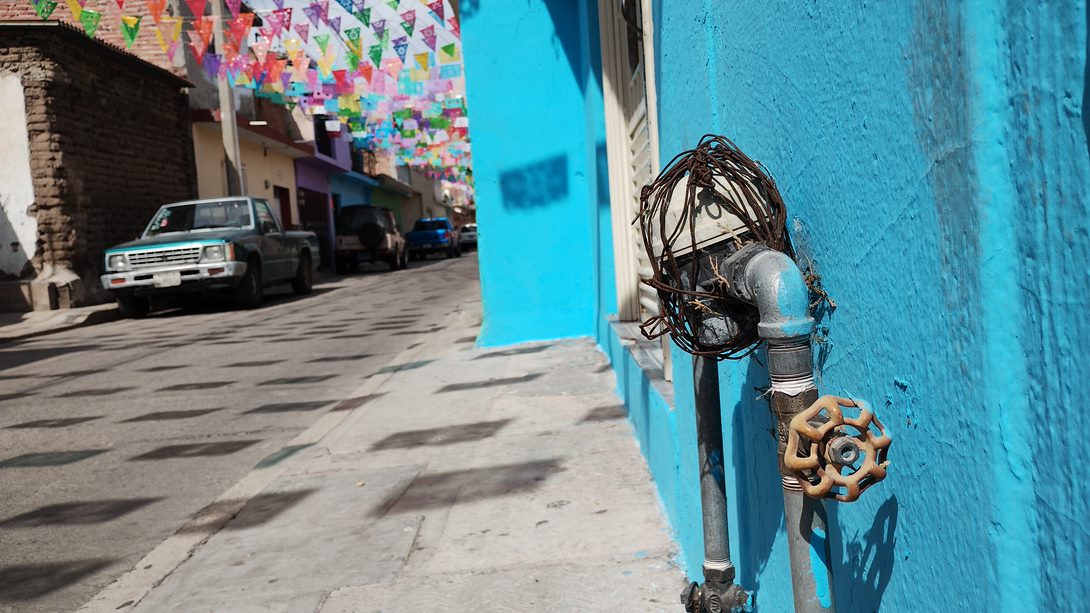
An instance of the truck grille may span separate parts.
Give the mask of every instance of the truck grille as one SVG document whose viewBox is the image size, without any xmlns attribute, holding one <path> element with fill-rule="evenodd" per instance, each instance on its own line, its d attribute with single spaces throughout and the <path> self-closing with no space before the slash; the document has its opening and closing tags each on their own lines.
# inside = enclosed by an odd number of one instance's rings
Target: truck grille
<svg viewBox="0 0 1090 613">
<path fill-rule="evenodd" d="M 169 264 L 194 264 L 199 262 L 201 253 L 201 246 L 194 246 L 150 251 L 131 252 L 127 254 L 129 264 L 134 268 L 154 266 Z"/>
</svg>

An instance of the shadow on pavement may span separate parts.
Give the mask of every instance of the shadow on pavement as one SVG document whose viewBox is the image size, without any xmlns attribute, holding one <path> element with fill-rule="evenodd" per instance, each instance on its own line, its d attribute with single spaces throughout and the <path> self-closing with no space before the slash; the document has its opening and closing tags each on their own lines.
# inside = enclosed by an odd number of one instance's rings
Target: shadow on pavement
<svg viewBox="0 0 1090 613">
<path fill-rule="evenodd" d="M 513 464 L 483 467 L 418 476 L 403 492 L 396 492 L 371 511 L 370 515 L 375 518 L 382 517 L 390 513 L 401 513 L 449 506 L 458 503 L 464 503 L 507 496 L 536 489 L 549 477 L 564 470 L 558 458 Z"/>
<path fill-rule="evenodd" d="M 1 528 L 30 528 L 42 526 L 69 525 L 87 525 L 105 523 L 164 499 L 162 497 L 149 498 L 115 499 L 71 502 L 47 505 L 0 522 Z"/>
<path fill-rule="evenodd" d="M 115 560 L 99 558 L 50 563 L 19 565 L 0 567 L 0 601 L 15 602 L 36 599 L 72 584 L 112 564 Z"/>
<path fill-rule="evenodd" d="M 404 431 L 392 434 L 372 445 L 371 450 L 375 451 L 401 448 L 405 449 L 425 445 L 437 446 L 454 444 L 473 441 L 479 441 L 493 436 L 510 422 L 510 418 L 496 421 L 485 421 L 426 429 Z"/>
</svg>

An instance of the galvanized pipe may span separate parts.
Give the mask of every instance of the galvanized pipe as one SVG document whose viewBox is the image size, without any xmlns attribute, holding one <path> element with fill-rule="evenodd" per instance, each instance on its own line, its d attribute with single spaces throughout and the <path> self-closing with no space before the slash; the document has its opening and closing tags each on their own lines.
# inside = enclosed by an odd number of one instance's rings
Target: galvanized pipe
<svg viewBox="0 0 1090 613">
<path fill-rule="evenodd" d="M 704 560 L 703 565 L 705 581 L 709 583 L 728 584 L 734 581 L 735 570 L 730 558 L 729 542 L 723 462 L 723 440 L 717 364 L 714 360 L 694 356 L 694 382 L 696 413 L 696 425 L 704 546 Z"/>
<path fill-rule="evenodd" d="M 810 335 L 815 324 L 809 312 L 808 289 L 801 272 L 790 257 L 780 252 L 755 245 L 738 253 L 732 267 L 736 281 L 731 288 L 739 297 L 756 305 L 760 316 L 757 333 L 768 344 L 768 365 L 771 383 L 771 404 L 777 421 L 778 459 L 784 493 L 784 509 L 796 613 L 832 613 L 835 609 L 830 568 L 830 550 L 823 501 L 805 497 L 797 480 L 787 470 L 783 460 L 790 421 L 797 414 L 808 408 L 818 397 L 813 377 Z"/>
</svg>

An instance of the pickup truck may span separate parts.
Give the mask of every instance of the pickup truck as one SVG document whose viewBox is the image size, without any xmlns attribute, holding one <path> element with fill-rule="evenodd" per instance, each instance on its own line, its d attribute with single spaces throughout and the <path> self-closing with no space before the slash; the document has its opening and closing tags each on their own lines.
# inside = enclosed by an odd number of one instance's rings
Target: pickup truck
<svg viewBox="0 0 1090 613">
<path fill-rule="evenodd" d="M 408 251 L 405 240 L 392 213 L 388 208 L 368 205 L 351 205 L 343 207 L 339 212 L 336 221 L 336 268 L 339 273 L 357 272 L 361 258 L 372 263 L 386 262 L 392 271 L 408 267 Z"/>
<path fill-rule="evenodd" d="M 406 235 L 410 255 L 413 260 L 421 260 L 426 259 L 428 253 L 445 253 L 447 258 L 461 257 L 461 252 L 458 234 L 447 218 L 421 218 L 415 223 L 412 231 Z"/>
<path fill-rule="evenodd" d="M 290 282 L 295 293 L 301 295 L 311 292 L 314 271 L 320 263 L 318 241 L 314 232 L 285 232 L 265 199 L 240 196 L 164 204 L 151 220 L 140 238 L 108 249 L 104 255 L 106 273 L 101 276 L 102 286 L 115 297 L 124 316 L 139 318 L 149 313 L 151 296 L 224 293 L 233 297 L 237 305 L 243 308 L 256 308 L 262 301 L 264 288 L 279 283 Z"/>
</svg>

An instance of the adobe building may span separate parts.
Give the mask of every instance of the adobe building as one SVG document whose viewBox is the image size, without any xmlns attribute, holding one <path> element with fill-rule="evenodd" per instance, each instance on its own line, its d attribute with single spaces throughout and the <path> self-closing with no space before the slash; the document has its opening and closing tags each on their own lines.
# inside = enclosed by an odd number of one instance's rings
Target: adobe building
<svg viewBox="0 0 1090 613">
<path fill-rule="evenodd" d="M 60 21 L 0 21 L 0 280 L 0 310 L 51 309 L 103 301 L 106 297 L 98 282 L 104 248 L 139 235 L 155 210 L 163 203 L 196 197 L 197 187 L 187 80 Z"/>
</svg>

